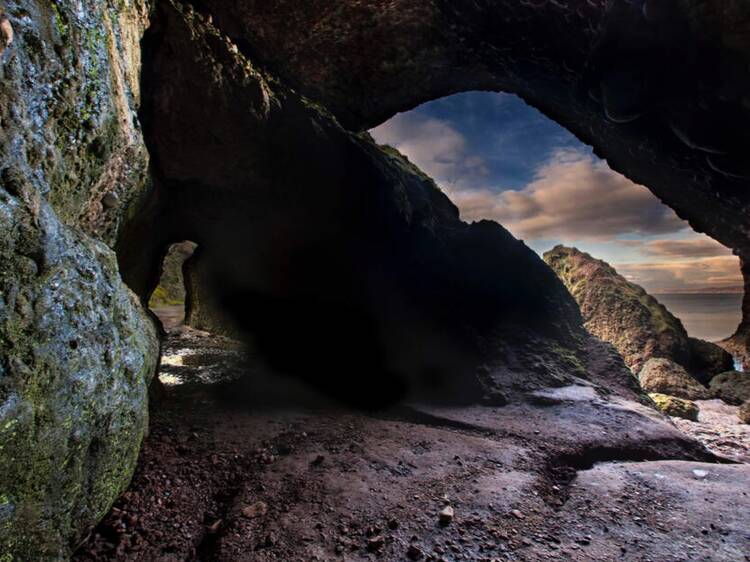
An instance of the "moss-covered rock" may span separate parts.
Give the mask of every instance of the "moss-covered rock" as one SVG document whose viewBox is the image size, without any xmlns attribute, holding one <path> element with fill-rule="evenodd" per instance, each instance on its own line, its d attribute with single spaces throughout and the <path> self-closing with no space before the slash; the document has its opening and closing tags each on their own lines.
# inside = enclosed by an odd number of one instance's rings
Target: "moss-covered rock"
<svg viewBox="0 0 750 562">
<path fill-rule="evenodd" d="M 718 398 L 729 404 L 736 405 L 740 405 L 744 402 L 750 399 L 750 377 L 747 373 L 735 371 L 730 371 L 716 376 L 711 380 L 709 388 L 713 395 Z"/>
<path fill-rule="evenodd" d="M 699 407 L 693 401 L 682 399 L 664 394 L 654 393 L 648 394 L 660 411 L 667 415 L 687 419 L 693 421 L 697 421 L 699 412 Z"/>
<path fill-rule="evenodd" d="M 711 377 L 731 367 L 733 363 L 731 355 L 715 344 L 689 337 L 682 323 L 652 296 L 641 287 L 627 280 L 608 264 L 574 248 L 559 246 L 544 254 L 544 259 L 557 274 L 579 304 L 587 329 L 597 337 L 614 345 L 634 373 L 638 374 L 650 358 L 666 358 L 684 367 L 701 382 L 707 383 Z"/>
<path fill-rule="evenodd" d="M 641 387 L 647 392 L 665 394 L 689 400 L 695 400 L 706 399 L 710 397 L 709 391 L 691 376 L 687 372 L 683 367 L 667 359 L 659 358 L 651 358 L 642 368 L 638 376 Z"/>
<path fill-rule="evenodd" d="M 22 190 L 10 194 L 6 184 L 0 191 L 0 393 L 0 549 L 3 561 L 64 560 L 78 540 L 103 516 L 130 481 L 147 421 L 147 387 L 157 364 L 158 346 L 155 330 L 133 294 L 121 283 L 114 254 L 104 245 L 62 225 L 51 208 L 29 184 L 20 184 Z"/>
<path fill-rule="evenodd" d="M 120 227 L 135 211 L 148 188 L 148 159 L 135 114 L 139 95 L 140 39 L 148 19 L 144 0 L 7 0 L 2 9 L 3 35 L 11 28 L 14 36 L 0 55 L 0 349 L 0 561 L 66 560 L 75 544 L 99 521 L 131 478 L 147 421 L 147 387 L 158 360 L 158 342 L 153 325 L 119 276 L 115 255 L 107 246 L 116 241 Z"/>
</svg>

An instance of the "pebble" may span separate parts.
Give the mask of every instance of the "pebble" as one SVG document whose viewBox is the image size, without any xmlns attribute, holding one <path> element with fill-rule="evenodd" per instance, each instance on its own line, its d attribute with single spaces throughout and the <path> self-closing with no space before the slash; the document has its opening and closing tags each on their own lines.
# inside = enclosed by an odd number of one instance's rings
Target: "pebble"
<svg viewBox="0 0 750 562">
<path fill-rule="evenodd" d="M 423 556 L 423 551 L 419 547 L 415 545 L 410 545 L 407 551 L 407 557 L 411 560 L 420 560 Z"/>
<path fill-rule="evenodd" d="M 244 518 L 250 519 L 254 519 L 263 516 L 267 513 L 267 505 L 262 501 L 254 504 L 250 506 L 247 506 L 242 509 L 242 514 Z"/>
<path fill-rule="evenodd" d="M 368 551 L 375 552 L 379 551 L 383 548 L 385 544 L 385 540 L 382 535 L 378 535 L 373 537 L 368 540 L 367 547 Z"/>
<path fill-rule="evenodd" d="M 119 205 L 120 199 L 118 195 L 114 192 L 109 192 L 103 196 L 102 200 L 102 204 L 105 209 L 111 209 L 115 208 Z"/>
<path fill-rule="evenodd" d="M 516 509 L 513 509 L 511 512 L 512 515 L 518 519 L 521 520 L 525 519 L 525 515 L 520 511 Z"/>
<path fill-rule="evenodd" d="M 455 515 L 454 510 L 451 506 L 446 506 L 439 514 L 439 521 L 441 525 L 446 526 L 450 524 L 453 520 Z"/>
</svg>

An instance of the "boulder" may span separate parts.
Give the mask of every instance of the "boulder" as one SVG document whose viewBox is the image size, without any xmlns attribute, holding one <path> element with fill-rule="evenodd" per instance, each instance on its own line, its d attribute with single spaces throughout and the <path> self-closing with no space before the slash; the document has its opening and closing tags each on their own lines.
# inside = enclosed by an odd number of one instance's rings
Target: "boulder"
<svg viewBox="0 0 750 562">
<path fill-rule="evenodd" d="M 137 214 L 150 189 L 148 154 L 136 115 L 140 97 L 140 39 L 148 23 L 148 6 L 144 0 L 54 1 L 10 0 L 3 2 L 0 25 L 5 44 L 0 56 L 0 333 L 0 557 L 1 561 L 63 560 L 102 517 L 131 479 L 148 418 L 147 389 L 159 357 L 157 333 L 135 296 L 123 285 L 113 250 L 124 224 Z"/>
<path fill-rule="evenodd" d="M 711 381 L 709 387 L 713 396 L 720 399 L 729 404 L 736 405 L 740 405 L 744 402 L 750 399 L 750 377 L 747 373 L 735 371 L 729 371 L 716 376 Z"/>
<path fill-rule="evenodd" d="M 3 560 L 62 560 L 108 510 L 130 481 L 148 419 L 147 390 L 158 360 L 159 347 L 155 329 L 135 297 L 121 282 L 114 253 L 103 244 L 61 224 L 53 210 L 28 184 L 13 196 L 4 185 L 0 192 L 0 426 L 0 550 Z"/>
<path fill-rule="evenodd" d="M 716 344 L 689 337 L 681 321 L 672 314 L 656 299 L 639 286 L 627 280 L 608 264 L 574 248 L 558 246 L 544 254 L 544 259 L 558 275 L 579 304 L 587 328 L 591 333 L 615 346 L 633 372 L 637 374 L 650 358 L 665 358 L 683 366 L 699 381 L 707 383 L 711 377 L 733 366 L 732 356 Z"/>
<path fill-rule="evenodd" d="M 661 358 L 653 358 L 646 362 L 638 376 L 641 387 L 648 393 L 666 394 L 672 396 L 689 400 L 699 400 L 711 398 L 709 391 L 687 373 L 684 368 L 670 360 Z"/>
<path fill-rule="evenodd" d="M 734 361 L 731 355 L 723 348 L 713 343 L 696 338 L 690 337 L 688 341 L 691 357 L 688 369 L 692 376 L 706 386 L 713 377 L 719 374 L 734 369 Z"/>
<path fill-rule="evenodd" d="M 693 421 L 697 421 L 699 412 L 699 408 L 693 401 L 687 400 L 664 394 L 652 393 L 648 395 L 654 402 L 659 410 L 665 414 L 674 417 L 678 417 Z"/>
</svg>

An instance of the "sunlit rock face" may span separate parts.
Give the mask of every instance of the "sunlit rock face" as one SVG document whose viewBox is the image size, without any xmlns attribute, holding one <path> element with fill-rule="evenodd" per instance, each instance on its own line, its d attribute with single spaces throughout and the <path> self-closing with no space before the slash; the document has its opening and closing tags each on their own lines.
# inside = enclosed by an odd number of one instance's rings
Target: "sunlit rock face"
<svg viewBox="0 0 750 562">
<path fill-rule="evenodd" d="M 660 303 L 639 286 L 628 281 L 608 264 L 574 248 L 558 246 L 544 255 L 545 262 L 555 271 L 579 304 L 587 329 L 596 336 L 614 345 L 634 374 L 638 375 L 646 363 L 653 359 L 665 359 L 687 369 L 695 379 L 694 383 L 700 387 L 699 381 L 707 385 L 712 377 L 731 368 L 733 363 L 732 358 L 728 353 L 713 343 L 689 337 L 682 323 Z M 649 389 L 653 392 L 665 392 L 657 389 Z"/>
<path fill-rule="evenodd" d="M 160 240 L 193 239 L 200 247 L 201 276 L 206 287 L 240 330 L 249 335 L 274 370 L 299 375 L 328 393 L 358 405 L 377 406 L 408 396 L 439 397 L 456 401 L 502 400 L 501 392 L 560 383 L 588 373 L 581 352 L 591 341 L 582 329 L 576 304 L 554 275 L 533 252 L 495 223 L 465 224 L 459 220 L 458 211 L 434 183 L 399 154 L 377 146 L 367 135 L 348 132 L 326 111 L 268 75 L 202 13 L 172 2 L 161 3 L 145 42 L 143 121 L 164 206 L 151 224 L 129 232 L 129 247 L 146 245 L 145 233 Z M 124 272 L 132 286 L 147 288 L 152 281 L 137 264 Z"/>
<path fill-rule="evenodd" d="M 147 421 L 147 387 L 159 359 L 156 332 L 133 294 L 122 284 L 112 246 L 123 224 L 147 192 L 147 154 L 134 113 L 139 93 L 140 37 L 147 23 L 144 2 L 42 1 L 9 0 L 0 10 L 0 287 L 0 560 L 63 560 L 107 510 L 130 481 Z"/>
</svg>

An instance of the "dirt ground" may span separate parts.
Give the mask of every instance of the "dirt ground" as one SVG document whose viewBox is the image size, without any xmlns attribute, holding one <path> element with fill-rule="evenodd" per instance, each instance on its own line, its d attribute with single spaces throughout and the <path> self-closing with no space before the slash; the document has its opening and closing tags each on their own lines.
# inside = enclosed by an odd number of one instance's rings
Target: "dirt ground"
<svg viewBox="0 0 750 562">
<path fill-rule="evenodd" d="M 178 327 L 173 317 L 160 376 L 166 391 L 154 406 L 151 426 L 132 485 L 76 554 L 75 561 L 350 561 L 379 560 L 486 561 L 501 560 L 748 561 L 750 552 L 750 464 L 717 463 L 715 457 L 665 419 L 641 405 L 615 398 L 602 398 L 587 384 L 536 392 L 524 401 L 504 407 L 438 408 L 412 404 L 374 415 L 339 409 L 289 381 L 273 380 L 231 341 Z"/>
</svg>

